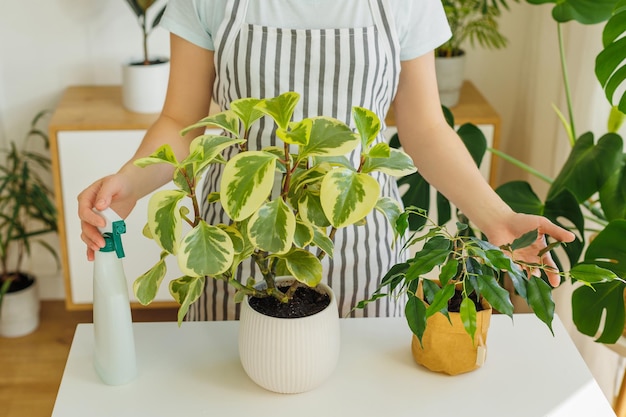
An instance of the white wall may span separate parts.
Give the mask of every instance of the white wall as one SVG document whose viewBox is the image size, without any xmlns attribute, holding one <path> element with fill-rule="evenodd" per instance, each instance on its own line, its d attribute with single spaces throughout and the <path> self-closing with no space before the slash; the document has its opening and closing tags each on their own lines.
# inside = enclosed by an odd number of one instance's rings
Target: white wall
<svg viewBox="0 0 626 417">
<path fill-rule="evenodd" d="M 141 34 L 133 15 L 124 0 L 39 0 L 32 2 L 17 0 L 0 0 L 0 146 L 10 139 L 20 140 L 32 116 L 41 109 L 54 107 L 66 86 L 82 84 L 120 84 L 122 63 L 141 53 Z M 551 106 L 553 102 L 565 111 L 556 42 L 556 27 L 551 18 L 549 6 L 531 6 L 522 1 L 522 4 L 511 4 L 511 11 L 505 11 L 499 22 L 510 42 L 506 49 L 497 51 L 470 50 L 466 77 L 473 81 L 502 117 L 501 145 L 503 150 L 549 174 L 554 174 L 567 154 L 567 144 Z M 607 109 L 592 72 L 593 58 L 599 45 L 599 28 L 569 24 L 563 29 L 569 41 L 570 69 L 578 105 L 576 111 L 580 119 L 579 134 L 591 128 L 603 132 Z M 32 265 L 32 270 L 41 277 L 43 298 L 63 298 L 62 275 L 46 260 Z M 615 358 L 610 356 L 601 367 L 590 366 L 609 397 L 612 389 L 611 371 Z M 158 28 L 149 39 L 154 54 L 168 55 L 168 33 Z M 523 173 L 506 164 L 500 164 L 500 180 L 519 178 Z M 605 349 L 597 346 L 587 353 L 587 357 L 598 357 L 598 349 Z"/>
</svg>

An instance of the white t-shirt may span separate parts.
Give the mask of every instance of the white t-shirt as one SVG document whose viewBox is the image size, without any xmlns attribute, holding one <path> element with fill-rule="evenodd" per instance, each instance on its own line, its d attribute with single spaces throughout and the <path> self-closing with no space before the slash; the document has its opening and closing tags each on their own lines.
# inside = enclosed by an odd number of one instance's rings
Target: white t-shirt
<svg viewBox="0 0 626 417">
<path fill-rule="evenodd" d="M 351 27 L 365 27 L 374 24 L 368 0 L 250 0 L 245 23 L 296 29 L 321 29 Z M 434 49 L 448 40 L 451 34 L 445 14 L 440 0 L 389 0 L 394 16 L 400 48 L 400 60 L 409 60 L 420 56 Z M 169 0 L 161 25 L 173 33 L 203 48 L 214 50 L 213 37 L 224 17 L 227 0 Z"/>
</svg>

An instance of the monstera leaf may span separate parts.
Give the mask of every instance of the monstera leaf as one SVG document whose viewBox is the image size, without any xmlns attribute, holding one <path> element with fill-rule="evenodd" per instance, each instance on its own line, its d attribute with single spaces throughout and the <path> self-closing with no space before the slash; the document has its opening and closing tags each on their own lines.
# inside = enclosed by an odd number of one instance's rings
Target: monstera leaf
<svg viewBox="0 0 626 417">
<path fill-rule="evenodd" d="M 626 31 L 626 0 L 619 0 L 616 5 L 612 16 L 604 27 L 602 40 L 604 49 L 597 57 L 595 70 L 597 78 L 603 87 L 607 98 L 609 102 L 616 105 L 622 113 L 626 113 L 626 94 L 622 93 L 621 97 L 615 97 L 615 92 L 620 88 L 623 90 L 626 83 L 626 64 L 624 64 L 626 57 L 626 37 L 623 36 Z"/>
<path fill-rule="evenodd" d="M 617 0 L 527 0 L 528 3 L 537 5 L 540 4 L 552 3 L 555 5 L 552 11 L 552 17 L 558 22 L 564 23 L 573 20 L 583 24 L 594 24 L 606 21 L 610 17 Z"/>
</svg>

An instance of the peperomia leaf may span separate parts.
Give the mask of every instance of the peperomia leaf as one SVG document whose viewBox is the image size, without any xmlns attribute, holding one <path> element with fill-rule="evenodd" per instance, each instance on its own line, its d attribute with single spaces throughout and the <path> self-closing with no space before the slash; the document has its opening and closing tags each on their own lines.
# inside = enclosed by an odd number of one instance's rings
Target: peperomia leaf
<svg viewBox="0 0 626 417">
<path fill-rule="evenodd" d="M 133 284 L 133 291 L 138 301 L 143 305 L 148 305 L 153 301 L 167 271 L 167 267 L 164 259 L 167 255 L 167 252 L 162 252 L 160 260 L 151 268 L 135 280 Z"/>
<path fill-rule="evenodd" d="M 294 214 L 282 199 L 277 199 L 264 204 L 250 217 L 248 227 L 248 233 L 251 243 L 261 250 L 273 253 L 280 254 L 285 253 L 290 250 L 292 245 L 296 226 L 296 219 Z"/>
<path fill-rule="evenodd" d="M 279 128 L 287 130 L 300 96 L 297 92 L 287 92 L 275 97 L 262 100 L 256 105 L 257 109 L 273 118 Z"/>
<path fill-rule="evenodd" d="M 235 112 L 231 110 L 227 110 L 204 118 L 198 122 L 183 129 L 180 134 L 183 136 L 195 129 L 200 128 L 215 127 L 220 128 L 232 134 L 236 137 L 240 135 L 239 128 L 240 120 Z"/>
<path fill-rule="evenodd" d="M 416 171 L 413 160 L 405 153 L 391 148 L 389 157 L 385 158 L 366 156 L 362 169 L 362 173 L 368 173 L 378 171 L 382 172 L 395 177 L 410 175 Z"/>
<path fill-rule="evenodd" d="M 186 196 L 185 192 L 177 190 L 162 190 L 154 193 L 151 197 L 148 203 L 148 227 L 153 238 L 157 242 L 161 248 L 170 253 L 175 255 L 178 249 L 178 245 L 182 232 L 182 222 L 178 206 L 181 200 Z"/>
<path fill-rule="evenodd" d="M 378 200 L 380 193 L 380 185 L 375 179 L 366 174 L 360 173 L 344 168 L 337 168 L 328 173 L 324 178 L 321 185 L 320 194 L 320 202 L 326 216 L 332 225 L 336 228 L 344 227 L 356 223 L 362 219 L 373 210 Z"/>
<path fill-rule="evenodd" d="M 185 274 L 192 277 L 207 276 L 215 276 L 226 272 L 231 266 L 235 252 L 232 241 L 228 233 L 227 233 L 219 227 L 208 224 L 203 220 L 188 233 L 182 239 L 177 257 L 179 268 Z"/>
<path fill-rule="evenodd" d="M 150 165 L 162 163 L 166 163 L 174 166 L 178 166 L 178 161 L 170 145 L 166 144 L 161 146 L 153 153 L 149 157 L 139 158 L 133 162 L 137 167 L 145 167 Z"/>
<path fill-rule="evenodd" d="M 171 281 L 169 286 L 170 292 L 175 301 L 180 304 L 177 317 L 179 326 L 180 326 L 191 304 L 199 298 L 203 292 L 206 278 L 204 277 L 194 277 L 184 276 L 182 277 Z"/>
<path fill-rule="evenodd" d="M 315 287 L 322 280 L 322 265 L 320 260 L 311 253 L 303 249 L 295 249 L 280 257 L 285 261 L 286 267 L 290 273 L 297 280 L 310 287 Z"/>
<path fill-rule="evenodd" d="M 352 113 L 357 129 L 361 138 L 361 146 L 364 151 L 368 149 L 368 147 L 376 138 L 381 129 L 381 123 L 379 118 L 373 111 L 360 107 L 354 107 Z"/>
<path fill-rule="evenodd" d="M 243 98 L 232 101 L 230 104 L 230 109 L 239 117 L 244 126 L 244 131 L 247 131 L 254 122 L 264 115 L 256 106 L 260 101 L 260 99 L 254 98 Z"/>
<path fill-rule="evenodd" d="M 320 116 L 311 119 L 312 121 L 311 136 L 308 144 L 300 148 L 300 159 L 303 159 L 314 156 L 343 156 L 348 154 L 358 146 L 359 142 L 358 136 L 345 123 L 333 118 Z"/>
<path fill-rule="evenodd" d="M 274 183 L 274 173 L 277 157 L 273 154 L 261 151 L 249 151 L 237 155 L 228 161 L 224 169 L 220 186 L 221 191 L 220 198 L 225 211 L 230 218 L 236 221 L 246 219 L 256 211 L 265 201 L 270 194 Z"/>
</svg>

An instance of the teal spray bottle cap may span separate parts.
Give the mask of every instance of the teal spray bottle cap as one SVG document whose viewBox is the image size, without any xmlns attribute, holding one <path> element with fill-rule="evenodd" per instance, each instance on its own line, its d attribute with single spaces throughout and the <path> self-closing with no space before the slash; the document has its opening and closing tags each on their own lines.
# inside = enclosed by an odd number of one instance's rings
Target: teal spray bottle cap
<svg viewBox="0 0 626 417">
<path fill-rule="evenodd" d="M 119 215 L 109 208 L 98 212 L 106 221 L 106 225 L 102 228 L 98 228 L 105 240 L 105 246 L 100 249 L 101 252 L 110 252 L 115 251 L 118 258 L 123 258 L 125 255 L 121 237 L 122 234 L 126 233 L 126 225 Z"/>
</svg>

